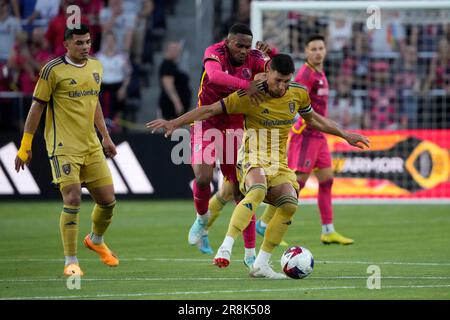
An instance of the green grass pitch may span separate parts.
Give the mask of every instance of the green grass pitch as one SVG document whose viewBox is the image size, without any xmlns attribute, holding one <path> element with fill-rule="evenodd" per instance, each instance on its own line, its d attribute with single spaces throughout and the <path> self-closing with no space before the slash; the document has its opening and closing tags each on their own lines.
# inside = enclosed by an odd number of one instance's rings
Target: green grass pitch
<svg viewBox="0 0 450 320">
<path fill-rule="evenodd" d="M 60 202 L 0 202 L 0 299 L 156 299 L 160 300 L 285 299 L 450 299 L 450 207 L 446 205 L 335 205 L 335 228 L 340 232 L 355 239 L 356 243 L 350 246 L 322 245 L 319 240 L 321 227 L 317 206 L 301 204 L 285 238 L 289 244 L 305 246 L 311 250 L 315 259 L 315 267 L 311 276 L 302 280 L 275 280 L 253 279 L 248 276 L 243 264 L 243 243 L 241 238 L 236 241 L 230 266 L 223 270 L 212 265 L 212 256 L 203 254 L 187 244 L 187 233 L 194 219 L 194 208 L 191 201 L 118 201 L 113 222 L 105 237 L 107 243 L 122 260 L 117 268 L 110 268 L 102 264 L 95 253 L 83 247 L 82 239 L 90 230 L 91 201 L 84 199 L 81 209 L 78 256 L 85 275 L 81 280 L 79 289 L 69 290 L 62 275 L 63 267 L 62 247 L 59 232 L 59 214 L 62 206 Z M 209 232 L 212 249 L 217 249 L 224 237 L 233 207 L 229 204 Z M 367 270 L 370 265 L 379 266 L 381 273 L 381 289 L 367 289 L 369 274 Z M 279 246 L 273 253 L 273 267 L 280 272 L 279 260 L 284 248 Z M 263 239 L 258 235 L 257 247 Z M 259 208 L 258 217 L 262 214 L 263 208 Z"/>
</svg>

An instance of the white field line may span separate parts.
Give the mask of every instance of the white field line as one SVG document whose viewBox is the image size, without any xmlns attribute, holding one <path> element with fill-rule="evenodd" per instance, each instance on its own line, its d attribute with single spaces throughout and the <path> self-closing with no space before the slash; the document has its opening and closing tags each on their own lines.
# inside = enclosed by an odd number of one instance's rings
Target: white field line
<svg viewBox="0 0 450 320">
<path fill-rule="evenodd" d="M 193 277 L 189 278 L 183 277 L 161 277 L 157 278 L 145 277 L 128 277 L 124 278 L 82 278 L 81 282 L 95 282 L 110 281 L 114 282 L 125 281 L 123 282 L 132 281 L 236 281 L 249 280 L 249 277 L 220 278 L 212 277 Z M 17 283 L 40 282 L 66 282 L 66 278 L 12 278 L 10 279 L 0 279 L 0 283 Z M 391 280 L 406 280 L 410 279 L 417 280 L 415 279 L 426 280 L 449 280 L 450 276 L 380 276 L 382 280 L 390 279 Z M 320 280 L 340 280 L 363 279 L 367 279 L 367 276 L 334 276 L 336 277 L 318 276 L 316 277 L 310 276 L 307 281 Z M 252 281 L 258 281 L 258 279 L 252 279 Z"/>
<path fill-rule="evenodd" d="M 40 300 L 45 299 L 79 299 L 92 298 L 96 299 L 100 298 L 137 297 L 160 296 L 174 296 L 197 295 L 207 295 L 224 293 L 227 294 L 263 292 L 288 292 L 286 291 L 294 292 L 315 291 L 336 290 L 359 289 L 367 289 L 366 287 L 348 286 L 337 286 L 333 287 L 309 288 L 303 288 L 263 289 L 232 290 L 201 291 L 190 291 L 168 292 L 148 292 L 124 294 L 106 294 L 84 295 L 51 296 L 28 296 L 18 297 L 0 298 L 0 300 L 23 300 L 36 299 Z M 417 285 L 387 286 L 381 286 L 381 289 L 398 289 L 396 288 L 405 289 L 428 288 L 450 288 L 450 284 L 446 285 Z"/>
<path fill-rule="evenodd" d="M 371 264 L 380 265 L 406 265 L 429 266 L 450 266 L 450 262 L 412 262 L 390 261 L 350 261 L 352 260 L 345 261 L 319 260 L 315 260 L 315 263 L 324 264 L 356 264 L 373 265 Z M 208 259 L 194 258 L 153 258 L 139 257 L 137 258 L 120 258 L 121 261 L 144 261 L 177 262 L 195 262 L 199 263 L 208 262 L 212 262 L 212 258 Z M 61 262 L 64 260 L 60 258 L 57 259 L 55 258 L 0 258 L 0 263 L 9 262 Z M 90 259 L 78 259 L 81 261 L 98 261 L 98 258 L 92 258 Z M 240 262 L 243 260 L 237 259 L 233 259 L 232 262 Z"/>
</svg>

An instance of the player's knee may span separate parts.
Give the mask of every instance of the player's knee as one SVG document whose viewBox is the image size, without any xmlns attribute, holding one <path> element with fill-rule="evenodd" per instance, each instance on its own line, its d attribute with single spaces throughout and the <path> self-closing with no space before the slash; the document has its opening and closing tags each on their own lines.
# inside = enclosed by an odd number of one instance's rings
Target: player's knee
<svg viewBox="0 0 450 320">
<path fill-rule="evenodd" d="M 267 186 L 263 184 L 254 184 L 248 189 L 246 197 L 247 197 L 251 196 L 252 200 L 256 203 L 262 203 L 265 198 L 267 194 Z"/>
<path fill-rule="evenodd" d="M 199 174 L 195 179 L 197 186 L 202 189 L 208 187 L 209 187 L 210 184 L 212 180 L 212 176 L 211 176 L 208 174 Z"/>
<path fill-rule="evenodd" d="M 79 195 L 75 193 L 70 193 L 64 197 L 64 204 L 67 205 L 71 206 L 78 207 L 81 205 L 81 195 Z"/>
<path fill-rule="evenodd" d="M 276 206 L 282 209 L 280 213 L 284 215 L 288 218 L 291 218 L 295 213 L 297 209 L 298 205 L 298 201 L 295 197 L 288 195 L 290 196 L 284 196 L 279 199 Z"/>
</svg>

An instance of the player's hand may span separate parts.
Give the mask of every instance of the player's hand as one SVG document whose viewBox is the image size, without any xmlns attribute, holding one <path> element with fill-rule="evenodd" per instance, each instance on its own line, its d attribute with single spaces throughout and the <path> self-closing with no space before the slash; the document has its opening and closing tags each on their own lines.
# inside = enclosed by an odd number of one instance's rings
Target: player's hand
<svg viewBox="0 0 450 320">
<path fill-rule="evenodd" d="M 162 119 L 157 119 L 150 122 L 146 123 L 146 127 L 152 130 L 152 133 L 159 129 L 164 129 L 165 131 L 165 136 L 166 138 L 171 135 L 176 128 L 172 121 L 170 121 Z"/>
<path fill-rule="evenodd" d="M 351 145 L 358 148 L 363 149 L 364 149 L 364 147 L 370 148 L 370 142 L 368 138 L 367 137 L 357 133 L 346 132 L 345 140 Z"/>
<path fill-rule="evenodd" d="M 260 50 L 262 52 L 267 55 L 270 55 L 271 51 L 271 46 L 265 42 L 261 41 L 257 41 L 256 44 L 256 49 Z"/>
<path fill-rule="evenodd" d="M 253 104 L 258 105 L 262 102 L 264 101 L 264 96 L 258 87 L 259 84 L 263 82 L 261 81 L 255 81 L 255 80 L 250 83 L 250 87 L 247 90 L 247 94 L 252 102 Z"/>
<path fill-rule="evenodd" d="M 103 139 L 102 143 L 104 152 L 107 158 L 113 158 L 117 153 L 115 144 L 113 142 L 109 136 L 108 136 L 104 138 Z"/>
<path fill-rule="evenodd" d="M 15 157 L 15 169 L 17 173 L 18 171 L 19 173 L 20 169 L 24 170 L 24 166 L 27 165 L 27 167 L 30 163 L 32 158 L 32 152 L 33 151 L 29 150 L 25 152 L 27 152 L 28 156 L 26 160 L 23 160 L 18 156 Z"/>
</svg>

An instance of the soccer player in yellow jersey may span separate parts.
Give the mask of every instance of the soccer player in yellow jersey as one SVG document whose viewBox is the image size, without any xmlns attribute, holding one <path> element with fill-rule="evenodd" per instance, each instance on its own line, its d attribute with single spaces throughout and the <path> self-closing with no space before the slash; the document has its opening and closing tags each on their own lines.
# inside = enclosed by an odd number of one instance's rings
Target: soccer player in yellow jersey
<svg viewBox="0 0 450 320">
<path fill-rule="evenodd" d="M 285 279 L 285 275 L 274 271 L 269 264 L 272 252 L 280 243 L 298 206 L 297 194 L 299 187 L 295 174 L 287 165 L 286 145 L 289 131 L 299 112 L 308 125 L 321 131 L 341 137 L 351 145 L 361 148 L 370 146 L 368 139 L 362 135 L 341 130 L 335 123 L 314 112 L 310 104 L 310 100 L 307 90 L 299 84 L 290 81 L 296 68 L 290 56 L 283 54 L 273 56 L 266 80 L 259 85 L 264 94 L 264 99 L 258 106 L 254 105 L 244 91 L 240 90 L 213 104 L 189 112 L 176 119 L 169 121 L 159 119 L 148 123 L 147 127 L 154 129 L 164 128 L 168 136 L 175 129 L 194 120 L 202 120 L 221 113 L 243 113 L 245 118 L 245 129 L 242 146 L 239 151 L 237 166 L 241 192 L 246 196 L 236 207 L 231 218 L 226 236 L 213 261 L 220 268 L 227 267 L 230 263 L 233 244 L 237 237 L 248 224 L 257 207 L 264 201 L 274 205 L 277 209 L 266 230 L 263 242 L 250 274 L 250 276 L 273 279 Z"/>
<path fill-rule="evenodd" d="M 64 204 L 60 219 L 60 228 L 65 258 L 64 276 L 80 276 L 84 275 L 76 258 L 79 218 L 78 214 L 81 201 L 81 184 L 87 187 L 96 204 L 92 213 L 92 232 L 83 239 L 86 247 L 98 253 L 102 261 L 108 266 L 117 266 L 120 262 L 103 241 L 103 235 L 111 222 L 114 207 L 116 203 L 112 177 L 104 156 L 115 157 L 116 148 L 108 133 L 98 98 L 102 76 L 102 66 L 99 61 L 90 57 L 91 40 L 88 26 L 81 24 L 79 28 L 65 29 L 64 44 L 67 50 L 66 55 L 53 59 L 42 68 L 33 95 L 33 102 L 26 120 L 22 142 L 15 160 L 15 168 L 17 172 L 32 160 L 32 140 L 41 118 L 44 109 L 46 108 L 45 134 L 46 147 L 52 170 L 53 181 L 59 188 Z M 103 138 L 101 144 L 96 133 L 96 126 Z"/>
</svg>

